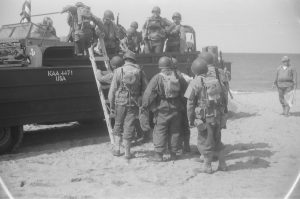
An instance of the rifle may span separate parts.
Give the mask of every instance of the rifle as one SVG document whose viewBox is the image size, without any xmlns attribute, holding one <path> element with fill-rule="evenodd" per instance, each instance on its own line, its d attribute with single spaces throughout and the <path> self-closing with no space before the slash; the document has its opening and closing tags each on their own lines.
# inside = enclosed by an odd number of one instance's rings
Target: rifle
<svg viewBox="0 0 300 199">
<path fill-rule="evenodd" d="M 120 36 L 119 41 L 120 42 L 119 45 L 122 51 L 126 52 L 128 49 L 127 42 L 128 40 L 126 30 L 123 26 L 119 24 L 119 12 L 117 15 L 117 19 L 116 24 L 118 28 L 119 38 Z"/>
<path fill-rule="evenodd" d="M 227 67 L 225 66 L 224 65 L 223 57 L 222 56 L 222 51 L 219 52 L 220 57 L 220 61 L 221 67 L 224 71 L 226 76 L 227 76 L 226 71 L 227 71 Z M 229 81 L 226 86 L 228 86 L 227 90 L 228 88 L 228 92 L 229 94 L 231 99 L 233 99 L 233 96 L 230 90 Z"/>
<path fill-rule="evenodd" d="M 220 85 L 222 92 L 221 91 L 222 95 L 221 98 L 223 103 L 224 103 L 225 108 L 224 112 L 227 113 L 228 111 L 227 103 L 228 104 L 227 98 L 226 98 L 224 89 L 220 79 L 219 72 L 217 67 L 215 67 L 215 70 L 216 76 Z"/>
</svg>

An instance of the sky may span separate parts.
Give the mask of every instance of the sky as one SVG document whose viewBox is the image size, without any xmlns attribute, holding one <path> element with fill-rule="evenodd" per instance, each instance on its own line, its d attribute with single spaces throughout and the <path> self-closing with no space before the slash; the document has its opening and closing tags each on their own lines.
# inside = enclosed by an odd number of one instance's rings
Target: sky
<svg viewBox="0 0 300 199">
<path fill-rule="evenodd" d="M 115 13 L 115 18 L 118 12 L 120 15 L 119 23 L 127 29 L 132 21 L 138 21 L 140 30 L 147 17 L 151 16 L 151 11 L 154 6 L 159 6 L 161 9 L 161 16 L 170 19 L 174 12 L 180 12 L 182 15 L 182 24 L 193 26 L 196 32 L 197 47 L 200 51 L 202 47 L 209 45 L 217 45 L 223 52 L 264 53 L 300 53 L 300 0 L 105 0 L 82 0 L 82 2 L 91 7 L 93 14 L 101 18 L 105 10 L 110 9 Z M 0 0 L 0 25 L 15 23 L 20 21 L 20 13 L 24 0 Z M 55 12 L 61 11 L 64 6 L 75 4 L 78 0 L 31 0 L 32 14 L 37 14 Z M 53 19 L 58 36 L 65 36 L 68 32 L 69 28 L 66 21 L 67 14 L 58 14 L 49 16 Z M 41 22 L 43 17 L 35 17 L 31 20 L 36 23 Z"/>
</svg>

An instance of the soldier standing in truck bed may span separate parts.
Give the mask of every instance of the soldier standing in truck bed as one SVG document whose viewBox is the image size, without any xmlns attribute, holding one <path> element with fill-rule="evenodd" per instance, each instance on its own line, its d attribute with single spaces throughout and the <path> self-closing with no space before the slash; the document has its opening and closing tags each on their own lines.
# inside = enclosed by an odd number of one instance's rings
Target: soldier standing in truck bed
<svg viewBox="0 0 300 199">
<path fill-rule="evenodd" d="M 140 53 L 140 47 L 142 40 L 142 33 L 137 31 L 138 27 L 138 23 L 135 21 L 130 24 L 130 28 L 128 29 L 126 34 L 127 36 L 127 43 L 128 49 L 135 53 Z"/>
<path fill-rule="evenodd" d="M 161 12 L 160 8 L 156 6 L 152 10 L 152 16 L 149 18 L 147 20 L 143 26 L 142 30 L 144 43 L 145 43 L 144 50 L 145 53 L 163 53 L 164 43 L 166 39 L 167 31 L 167 27 L 171 25 L 173 23 L 168 20 L 160 16 Z"/>
<path fill-rule="evenodd" d="M 180 46 L 181 28 L 181 14 L 177 12 L 175 12 L 172 17 L 173 23 L 169 28 L 168 39 L 166 43 L 166 52 L 180 52 Z"/>
</svg>

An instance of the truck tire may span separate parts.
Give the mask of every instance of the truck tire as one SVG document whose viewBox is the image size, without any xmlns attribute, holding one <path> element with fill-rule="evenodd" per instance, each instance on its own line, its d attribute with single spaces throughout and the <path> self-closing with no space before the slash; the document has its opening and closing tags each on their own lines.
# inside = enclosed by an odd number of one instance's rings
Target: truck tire
<svg viewBox="0 0 300 199">
<path fill-rule="evenodd" d="M 6 152 L 10 151 L 10 149 L 12 145 L 12 138 L 11 131 L 10 127 L 0 127 L 0 154 L 8 153 Z"/>
<path fill-rule="evenodd" d="M 23 134 L 23 127 L 21 126 L 14 126 L 12 127 L 0 127 L 0 154 L 3 154 L 11 152 L 17 149 L 21 143 L 22 142 Z"/>
<path fill-rule="evenodd" d="M 11 126 L 12 142 L 12 147 L 11 151 L 14 152 L 20 145 L 22 141 L 24 132 L 23 131 L 23 126 L 13 126 L 12 128 Z"/>
</svg>

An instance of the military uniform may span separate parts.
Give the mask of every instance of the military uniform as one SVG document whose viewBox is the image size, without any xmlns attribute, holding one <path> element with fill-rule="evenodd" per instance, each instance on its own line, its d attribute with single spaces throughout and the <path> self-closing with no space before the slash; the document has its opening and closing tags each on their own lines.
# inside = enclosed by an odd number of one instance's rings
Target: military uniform
<svg viewBox="0 0 300 199">
<path fill-rule="evenodd" d="M 192 65 L 199 64 L 199 67 L 205 68 L 206 71 L 200 72 L 197 73 L 195 78 L 191 82 L 188 87 L 186 91 L 185 96 L 187 99 L 187 114 L 189 122 L 191 126 L 196 126 L 198 131 L 198 139 L 197 146 L 200 154 L 204 156 L 205 162 L 205 166 L 203 172 L 212 173 L 211 163 L 214 154 L 217 154 L 219 157 L 219 170 L 225 170 L 226 166 L 224 158 L 222 153 L 223 145 L 221 141 L 221 119 L 223 112 L 224 107 L 221 101 L 220 94 L 216 94 L 212 98 L 209 94 L 209 83 L 208 79 L 212 80 L 214 78 L 207 76 L 207 63 L 204 61 L 195 60 Z M 215 81 L 215 85 L 220 84 Z"/>
<path fill-rule="evenodd" d="M 145 44 L 144 49 L 145 53 L 163 53 L 164 43 L 166 39 L 167 29 L 167 27 L 171 25 L 172 23 L 168 20 L 159 16 L 161 10 L 157 7 L 153 8 L 153 9 L 152 13 L 156 12 L 159 14 L 155 16 L 152 16 L 148 19 L 147 20 L 143 26 L 143 37 Z"/>
<path fill-rule="evenodd" d="M 149 83 L 145 92 L 143 96 L 142 110 L 151 110 L 154 114 L 154 122 L 153 141 L 155 149 L 155 161 L 162 161 L 162 155 L 168 145 L 170 146 L 171 158 L 176 159 L 176 152 L 178 151 L 180 142 L 180 137 L 182 129 L 182 112 L 184 109 L 184 101 L 183 97 L 187 84 L 185 80 L 175 70 L 171 68 L 171 60 L 167 57 L 161 57 L 159 63 L 160 66 L 161 61 L 166 61 L 166 65 L 161 68 L 161 72 L 153 77 Z M 180 90 L 177 90 L 178 94 L 173 97 L 166 96 L 166 85 L 164 81 L 165 76 L 169 76 L 174 75 L 177 79 L 180 86 Z"/>
<path fill-rule="evenodd" d="M 289 65 L 289 58 L 286 56 L 285 55 L 282 59 L 282 61 L 284 65 L 278 67 L 277 70 L 274 82 L 274 85 L 277 87 L 279 95 L 279 100 L 282 106 L 283 110 L 283 115 L 287 116 L 289 115 L 290 107 L 290 106 L 285 97 L 286 94 L 292 91 L 296 88 L 297 82 L 297 74 L 295 68 Z"/>
<path fill-rule="evenodd" d="M 62 13 L 67 12 L 68 12 L 68 16 L 67 20 L 70 27 L 70 31 L 68 36 L 67 41 L 74 41 L 75 43 L 75 54 L 80 55 L 88 54 L 88 49 L 93 41 L 93 39 L 94 27 L 90 24 L 92 20 L 103 33 L 103 24 L 101 20 L 93 15 L 90 11 L 89 7 L 80 2 L 79 2 L 74 6 L 68 6 L 63 9 Z"/>
<path fill-rule="evenodd" d="M 116 140 L 116 150 L 114 151 L 114 155 L 120 155 L 120 138 L 123 137 L 125 146 L 125 157 L 130 159 L 130 144 L 133 137 L 136 125 L 136 118 L 138 118 L 140 102 L 141 102 L 141 97 L 147 85 L 147 80 L 145 75 L 140 66 L 134 63 L 135 61 L 135 57 L 132 52 L 128 51 L 124 56 L 125 62 L 124 66 L 120 67 L 115 70 L 113 78 L 108 97 L 110 102 L 111 110 L 115 110 L 115 123 L 113 132 Z M 125 82 L 133 83 L 129 85 Z"/>
<path fill-rule="evenodd" d="M 169 28 L 167 38 L 168 36 L 168 39 L 166 43 L 166 52 L 180 52 L 180 48 L 181 30 L 181 23 L 180 25 L 181 19 L 181 14 L 177 12 L 175 12 L 172 17 L 173 21 L 174 21 L 172 24 Z"/>
</svg>

